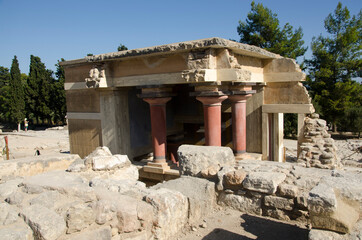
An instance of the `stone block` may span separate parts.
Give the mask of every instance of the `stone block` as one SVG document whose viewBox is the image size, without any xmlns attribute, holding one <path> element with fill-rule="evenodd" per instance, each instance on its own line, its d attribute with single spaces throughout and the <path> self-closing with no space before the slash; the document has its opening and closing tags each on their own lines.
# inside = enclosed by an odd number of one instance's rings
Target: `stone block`
<svg viewBox="0 0 362 240">
<path fill-rule="evenodd" d="M 127 156 L 128 155 L 114 155 L 112 156 L 96 156 L 92 158 L 92 168 L 94 171 L 111 170 L 117 168 L 121 168 L 126 167 L 131 165 L 131 163 Z"/>
<path fill-rule="evenodd" d="M 201 176 L 201 171 L 207 169 L 211 166 L 218 165 L 216 166 L 222 167 L 227 165 L 231 165 L 235 163 L 235 158 L 233 153 L 231 149 L 227 147 L 204 146 L 186 145 L 181 145 L 178 150 L 178 157 L 180 164 L 180 174 L 182 175 L 197 176 Z"/>
<path fill-rule="evenodd" d="M 283 198 L 284 197 L 270 196 L 265 196 L 264 199 L 264 205 L 268 207 L 272 207 L 280 209 L 288 210 L 292 210 L 294 206 L 294 202 L 293 199 Z"/>
<path fill-rule="evenodd" d="M 9 196 L 18 190 L 18 185 L 22 183 L 23 179 L 21 178 L 16 178 L 18 179 L 9 180 L 6 182 L 0 184 L 0 196 L 1 200 L 4 200 Z"/>
<path fill-rule="evenodd" d="M 83 204 L 78 204 L 70 207 L 67 212 L 66 214 L 67 234 L 81 231 L 87 227 L 94 222 L 95 222 L 95 215 L 92 208 L 87 205 Z"/>
<path fill-rule="evenodd" d="M 216 201 L 215 184 L 207 180 L 193 177 L 183 176 L 182 177 L 174 180 L 171 180 L 155 186 L 153 188 L 157 189 L 164 188 L 177 191 L 181 193 L 188 198 L 189 205 L 188 220 L 190 225 L 197 224 L 199 220 L 210 213 L 210 209 L 214 208 Z"/>
<path fill-rule="evenodd" d="M 17 221 L 18 219 L 18 215 L 19 211 L 16 207 L 12 206 L 7 203 L 0 203 L 0 226 L 3 225 L 8 225 L 13 223 Z"/>
<path fill-rule="evenodd" d="M 57 191 L 62 194 L 77 197 L 81 199 L 86 202 L 88 202 L 96 200 L 96 196 L 92 188 L 90 187 L 88 182 L 78 175 L 72 174 L 68 172 L 60 171 L 52 171 L 54 172 L 49 172 L 26 178 L 23 182 L 24 187 L 26 191 L 30 189 L 34 189 L 53 190 Z"/>
<path fill-rule="evenodd" d="M 109 226 L 105 226 L 103 227 L 89 231 L 82 232 L 78 234 L 73 234 L 66 240 L 107 240 L 111 240 L 112 238 L 111 229 Z"/>
<path fill-rule="evenodd" d="M 93 162 L 93 158 L 98 157 L 107 157 L 112 156 L 112 154 L 109 149 L 109 148 L 104 146 L 102 147 L 98 147 L 90 154 L 86 157 L 84 158 L 84 162 L 85 166 L 89 169 L 92 168 Z"/>
<path fill-rule="evenodd" d="M 237 186 L 241 186 L 241 185 L 243 181 L 247 175 L 247 174 L 244 170 L 240 169 L 234 171 L 226 173 L 224 176 L 224 181 L 226 185 Z"/>
<path fill-rule="evenodd" d="M 221 193 L 218 200 L 218 203 L 223 206 L 227 206 L 240 211 L 252 214 L 261 215 L 262 215 L 262 207 L 261 209 L 262 199 L 260 198 L 251 198 L 244 196 L 240 196 L 238 195 Z"/>
<path fill-rule="evenodd" d="M 156 239 L 171 239 L 176 234 L 184 227 L 187 222 L 188 216 L 188 204 L 187 197 L 179 192 L 163 188 L 153 191 L 145 197 L 145 201 L 152 205 L 155 218 L 153 231 Z"/>
<path fill-rule="evenodd" d="M 66 225 L 64 219 L 53 211 L 40 205 L 32 205 L 28 207 L 21 211 L 20 215 L 24 218 L 24 220 L 30 227 L 34 233 L 34 237 L 37 239 L 51 240 L 59 238 L 66 230 Z"/>
<path fill-rule="evenodd" d="M 264 215 L 270 217 L 281 220 L 285 221 L 289 221 L 290 219 L 290 218 L 287 213 L 282 210 L 278 209 L 267 209 L 264 211 Z"/>
<path fill-rule="evenodd" d="M 279 192 L 280 195 L 284 197 L 293 198 L 298 196 L 299 192 L 299 188 L 297 186 L 289 184 L 281 183 L 278 188 Z"/>
<path fill-rule="evenodd" d="M 275 193 L 279 184 L 283 182 L 287 176 L 283 173 L 269 172 L 250 172 L 243 182 L 243 187 L 250 190 L 264 193 L 271 194 Z"/>
<path fill-rule="evenodd" d="M 308 205 L 312 227 L 317 228 L 326 229 L 338 232 L 345 233 L 349 233 L 359 218 L 359 205 L 355 203 L 352 199 L 347 199 L 342 196 L 339 192 L 334 189 L 334 185 L 330 185 L 325 182 L 321 182 L 309 192 Z"/>
<path fill-rule="evenodd" d="M 0 228 L 0 240 L 32 240 L 34 239 L 32 230 L 31 230 L 29 226 L 28 226 L 24 223 L 20 224 L 13 224 L 8 226 L 4 228 Z"/>
</svg>

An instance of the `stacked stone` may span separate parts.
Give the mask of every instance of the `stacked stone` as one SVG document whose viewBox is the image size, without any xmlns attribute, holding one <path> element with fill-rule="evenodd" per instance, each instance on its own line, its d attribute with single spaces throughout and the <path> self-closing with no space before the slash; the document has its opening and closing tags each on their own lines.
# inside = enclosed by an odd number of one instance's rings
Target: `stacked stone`
<svg viewBox="0 0 362 240">
<path fill-rule="evenodd" d="M 178 155 L 182 157 L 180 163 L 180 173 L 188 175 L 206 178 L 216 183 L 216 189 L 218 193 L 218 205 L 225 206 L 247 213 L 266 216 L 286 221 L 295 220 L 310 224 L 314 228 L 350 234 L 343 236 L 347 239 L 355 234 L 361 236 L 359 227 L 362 221 L 358 216 L 362 216 L 362 173 L 313 168 L 307 168 L 290 163 L 283 163 L 267 161 L 248 160 L 236 161 L 229 154 L 230 149 L 223 147 L 207 147 L 182 145 L 179 149 Z M 327 236 L 319 232 L 312 232 L 316 235 Z"/>
<path fill-rule="evenodd" d="M 307 167 L 314 167 L 326 169 L 333 169 L 341 166 L 341 162 L 339 158 L 336 153 L 337 149 L 333 140 L 328 132 L 328 128 L 325 120 L 319 119 L 319 114 L 313 113 L 306 117 L 304 121 L 304 125 L 302 133 L 299 137 L 298 142 L 298 158 L 297 162 L 301 165 Z"/>
</svg>

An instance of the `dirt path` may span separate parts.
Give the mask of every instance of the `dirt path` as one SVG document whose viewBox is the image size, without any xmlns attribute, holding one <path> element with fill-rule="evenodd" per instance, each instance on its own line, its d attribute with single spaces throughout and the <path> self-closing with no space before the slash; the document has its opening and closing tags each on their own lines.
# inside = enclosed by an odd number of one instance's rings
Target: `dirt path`
<svg viewBox="0 0 362 240">
<path fill-rule="evenodd" d="M 224 210 L 218 210 L 211 214 L 202 221 L 199 226 L 188 229 L 179 235 L 177 239 L 182 240 L 218 240 L 222 239 L 233 240 L 246 239 L 244 240 L 253 239 L 277 240 L 286 239 L 300 240 L 308 239 L 309 230 L 303 225 L 299 223 L 284 222 L 269 218 L 244 214 L 238 211 L 230 209 L 226 209 Z"/>
</svg>

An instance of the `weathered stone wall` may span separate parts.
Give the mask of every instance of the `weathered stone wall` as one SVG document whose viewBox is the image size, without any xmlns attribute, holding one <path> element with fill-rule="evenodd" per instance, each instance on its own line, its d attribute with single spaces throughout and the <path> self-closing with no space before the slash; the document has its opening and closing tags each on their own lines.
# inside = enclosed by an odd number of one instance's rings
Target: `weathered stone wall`
<svg viewBox="0 0 362 240">
<path fill-rule="evenodd" d="M 328 132 L 328 128 L 325 120 L 319 119 L 319 114 L 314 113 L 307 116 L 304 121 L 304 126 L 298 139 L 298 163 L 303 166 L 310 167 L 316 167 L 320 168 L 331 169 L 341 167 L 341 162 L 336 152 L 337 149 L 331 136 Z"/>
</svg>

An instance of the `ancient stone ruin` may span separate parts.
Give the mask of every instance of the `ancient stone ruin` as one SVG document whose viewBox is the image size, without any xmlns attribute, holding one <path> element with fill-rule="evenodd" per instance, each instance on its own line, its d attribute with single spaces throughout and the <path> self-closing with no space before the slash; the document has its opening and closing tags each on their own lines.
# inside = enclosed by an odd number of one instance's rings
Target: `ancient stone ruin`
<svg viewBox="0 0 362 240">
<path fill-rule="evenodd" d="M 327 131 L 328 129 L 327 125 L 325 120 L 319 119 L 319 114 L 313 113 L 305 118 L 304 125 L 302 129 L 302 134 L 299 135 L 298 142 L 298 162 L 304 166 L 309 167 L 327 168 L 328 169 L 337 168 L 341 166 L 341 162 L 339 158 L 336 153 L 337 149 L 331 136 Z"/>
<path fill-rule="evenodd" d="M 110 239 L 175 239 L 183 230 L 201 226 L 203 219 L 215 209 L 228 207 L 253 215 L 266 216 L 286 221 L 292 220 L 311 225 L 312 229 L 309 234 L 309 239 L 345 239 L 358 239 L 361 235 L 362 222 L 360 218 L 362 211 L 362 171 L 353 171 L 307 168 L 290 163 L 283 163 L 255 160 L 236 161 L 231 149 L 226 147 L 182 145 L 178 150 L 181 177 L 149 187 L 139 180 L 139 167 L 133 165 L 126 155 L 112 155 L 107 147 L 99 147 L 83 160 L 76 155 L 60 155 L 43 159 L 31 158 L 0 162 L 0 167 L 11 169 L 10 174 L 3 170 L 0 175 L 0 239 Z"/>
<path fill-rule="evenodd" d="M 310 227 L 309 239 L 360 239 L 362 235 L 362 172 L 357 168 L 342 168 L 324 121 L 316 115 L 307 92 L 301 83 L 306 78 L 294 60 L 285 58 L 256 47 L 218 38 L 199 40 L 97 55 L 61 63 L 65 69 L 70 149 L 71 153 L 20 159 L 0 162 L 0 239 L 100 239 L 111 240 L 176 239 L 182 231 L 199 226 L 203 218 L 217 209 L 230 208 L 249 214 L 302 223 Z M 298 163 L 284 163 L 283 130 L 283 113 L 298 113 L 299 148 Z"/>
</svg>

